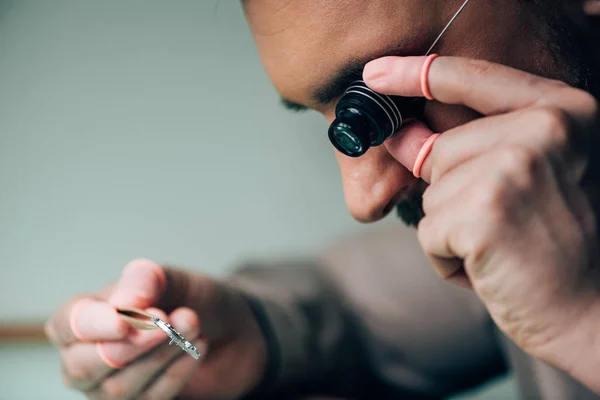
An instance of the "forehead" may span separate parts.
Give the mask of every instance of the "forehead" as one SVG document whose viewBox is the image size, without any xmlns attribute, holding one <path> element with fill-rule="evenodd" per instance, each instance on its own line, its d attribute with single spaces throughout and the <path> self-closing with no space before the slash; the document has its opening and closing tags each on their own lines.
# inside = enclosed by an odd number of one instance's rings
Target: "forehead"
<svg viewBox="0 0 600 400">
<path fill-rule="evenodd" d="M 398 54 L 415 54 L 429 43 L 430 37 L 434 34 L 433 21 L 440 12 L 438 2 L 430 0 L 278 0 L 246 0 L 244 5 L 246 16 L 255 39 L 261 58 L 266 70 L 278 91 L 285 97 L 311 106 L 308 94 L 326 81 L 349 62 L 377 57 L 392 52 Z"/>
</svg>

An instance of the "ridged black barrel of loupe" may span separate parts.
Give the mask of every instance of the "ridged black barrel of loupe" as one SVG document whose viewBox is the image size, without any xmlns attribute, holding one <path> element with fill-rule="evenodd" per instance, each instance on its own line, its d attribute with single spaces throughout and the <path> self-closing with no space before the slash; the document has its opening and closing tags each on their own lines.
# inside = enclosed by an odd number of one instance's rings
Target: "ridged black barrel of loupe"
<svg viewBox="0 0 600 400">
<path fill-rule="evenodd" d="M 350 156 L 357 157 L 365 153 L 370 147 L 380 145 L 402 126 L 402 115 L 398 103 L 404 103 L 401 98 L 393 100 L 388 96 L 377 93 L 368 88 L 363 81 L 357 81 L 348 88 L 336 108 L 336 119 L 331 125 L 329 131 L 329 137 L 334 146 L 343 153 Z"/>
</svg>

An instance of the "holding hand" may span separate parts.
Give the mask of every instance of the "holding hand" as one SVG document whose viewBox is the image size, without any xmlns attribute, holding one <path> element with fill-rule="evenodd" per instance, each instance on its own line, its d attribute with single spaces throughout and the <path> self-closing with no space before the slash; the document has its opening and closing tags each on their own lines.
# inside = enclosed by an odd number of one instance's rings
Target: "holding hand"
<svg viewBox="0 0 600 400">
<path fill-rule="evenodd" d="M 429 185 L 423 196 L 424 219 L 418 225 L 418 237 L 423 248 L 439 275 L 470 284 L 485 304 L 499 328 L 529 353 L 564 369 L 600 393 L 600 382 L 595 371 L 600 364 L 600 349 L 593 347 L 600 328 L 600 287 L 596 204 L 591 203 L 583 184 L 598 142 L 600 119 L 598 104 L 591 95 L 556 81 L 545 79 L 493 63 L 449 57 L 436 58 L 432 63 L 423 87 L 420 79 L 426 57 L 386 57 L 367 64 L 364 73 L 365 83 L 375 91 L 396 96 L 424 96 L 423 88 L 429 89 L 432 98 L 441 103 L 464 106 L 476 111 L 484 117 L 442 133 L 434 142 L 429 138 L 432 133 L 421 124 L 409 125 L 386 142 L 387 149 L 398 161 L 411 170 L 418 164 L 421 176 Z M 432 145 L 429 155 L 419 164 L 416 153 L 428 140 Z"/>
<path fill-rule="evenodd" d="M 84 393 L 91 399 L 170 399 L 180 396 L 197 399 L 235 399 L 255 386 L 261 380 L 266 360 L 266 352 L 264 340 L 248 305 L 240 294 L 208 278 L 183 271 L 161 267 L 147 260 L 136 260 L 126 266 L 119 281 L 99 294 L 74 298 L 61 308 L 46 324 L 47 335 L 60 351 L 65 384 Z M 168 339 L 162 330 L 138 330 L 131 328 L 117 313 L 114 307 L 134 307 L 141 308 L 169 323 L 197 348 L 202 357 L 197 361 L 174 345 L 168 346 Z"/>
</svg>

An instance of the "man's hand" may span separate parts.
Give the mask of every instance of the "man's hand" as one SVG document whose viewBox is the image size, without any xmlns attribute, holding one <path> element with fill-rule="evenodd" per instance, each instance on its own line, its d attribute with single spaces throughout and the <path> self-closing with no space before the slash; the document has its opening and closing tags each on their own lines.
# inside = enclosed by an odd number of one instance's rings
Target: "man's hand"
<svg viewBox="0 0 600 400">
<path fill-rule="evenodd" d="M 136 260 L 126 266 L 119 281 L 99 295 L 77 297 L 62 307 L 46 324 L 47 335 L 60 351 L 65 384 L 82 392 L 90 399 L 171 399 L 177 396 L 193 399 L 235 399 L 257 385 L 263 374 L 266 362 L 266 350 L 264 340 L 248 305 L 240 294 L 208 278 L 184 271 L 161 267 L 147 260 Z M 198 348 L 202 358 L 196 361 L 176 346 L 169 346 L 162 330 L 140 331 L 130 327 L 116 314 L 115 307 L 137 307 L 163 318 Z"/>
<path fill-rule="evenodd" d="M 441 103 L 465 106 L 480 113 L 483 117 L 443 133 L 436 141 L 421 170 L 422 178 L 430 184 L 423 197 L 425 216 L 418 226 L 419 241 L 441 277 L 457 279 L 461 276 L 466 283 L 470 284 L 485 304 L 499 328 L 530 354 L 564 369 L 600 394 L 600 347 L 594 343 L 600 336 L 600 290 L 597 223 L 597 215 L 582 186 L 582 180 L 589 167 L 591 157 L 600 157 L 599 149 L 591 146 L 598 140 L 600 122 L 598 103 L 591 95 L 556 81 L 548 80 L 496 64 L 459 58 L 441 57 L 433 61 L 429 74 L 429 88 L 434 98 Z M 372 89 L 389 95 L 423 96 L 419 80 L 423 57 L 388 57 L 368 63 L 364 73 L 365 81 Z M 416 157 L 405 149 L 419 149 L 422 132 L 415 136 L 410 126 L 386 141 L 387 151 L 410 170 Z"/>
</svg>

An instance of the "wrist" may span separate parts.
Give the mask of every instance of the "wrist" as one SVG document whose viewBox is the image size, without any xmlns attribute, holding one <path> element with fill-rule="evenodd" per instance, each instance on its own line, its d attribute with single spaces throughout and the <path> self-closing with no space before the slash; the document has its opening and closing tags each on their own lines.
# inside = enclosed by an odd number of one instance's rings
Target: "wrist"
<svg viewBox="0 0 600 400">
<path fill-rule="evenodd" d="M 263 363 L 263 373 L 261 378 L 256 384 L 251 387 L 244 397 L 246 399 L 261 398 L 265 393 L 269 393 L 276 384 L 280 368 L 280 364 L 281 350 L 272 324 L 269 320 L 264 306 L 260 300 L 248 295 L 243 295 L 248 305 L 262 335 L 266 349 L 265 359 Z"/>
<path fill-rule="evenodd" d="M 579 318 L 576 323 L 567 328 L 567 332 L 561 340 L 557 341 L 554 350 L 548 358 L 549 363 L 564 371 L 596 393 L 600 395 L 600 293 L 596 293 L 586 302 L 581 305 Z"/>
</svg>

